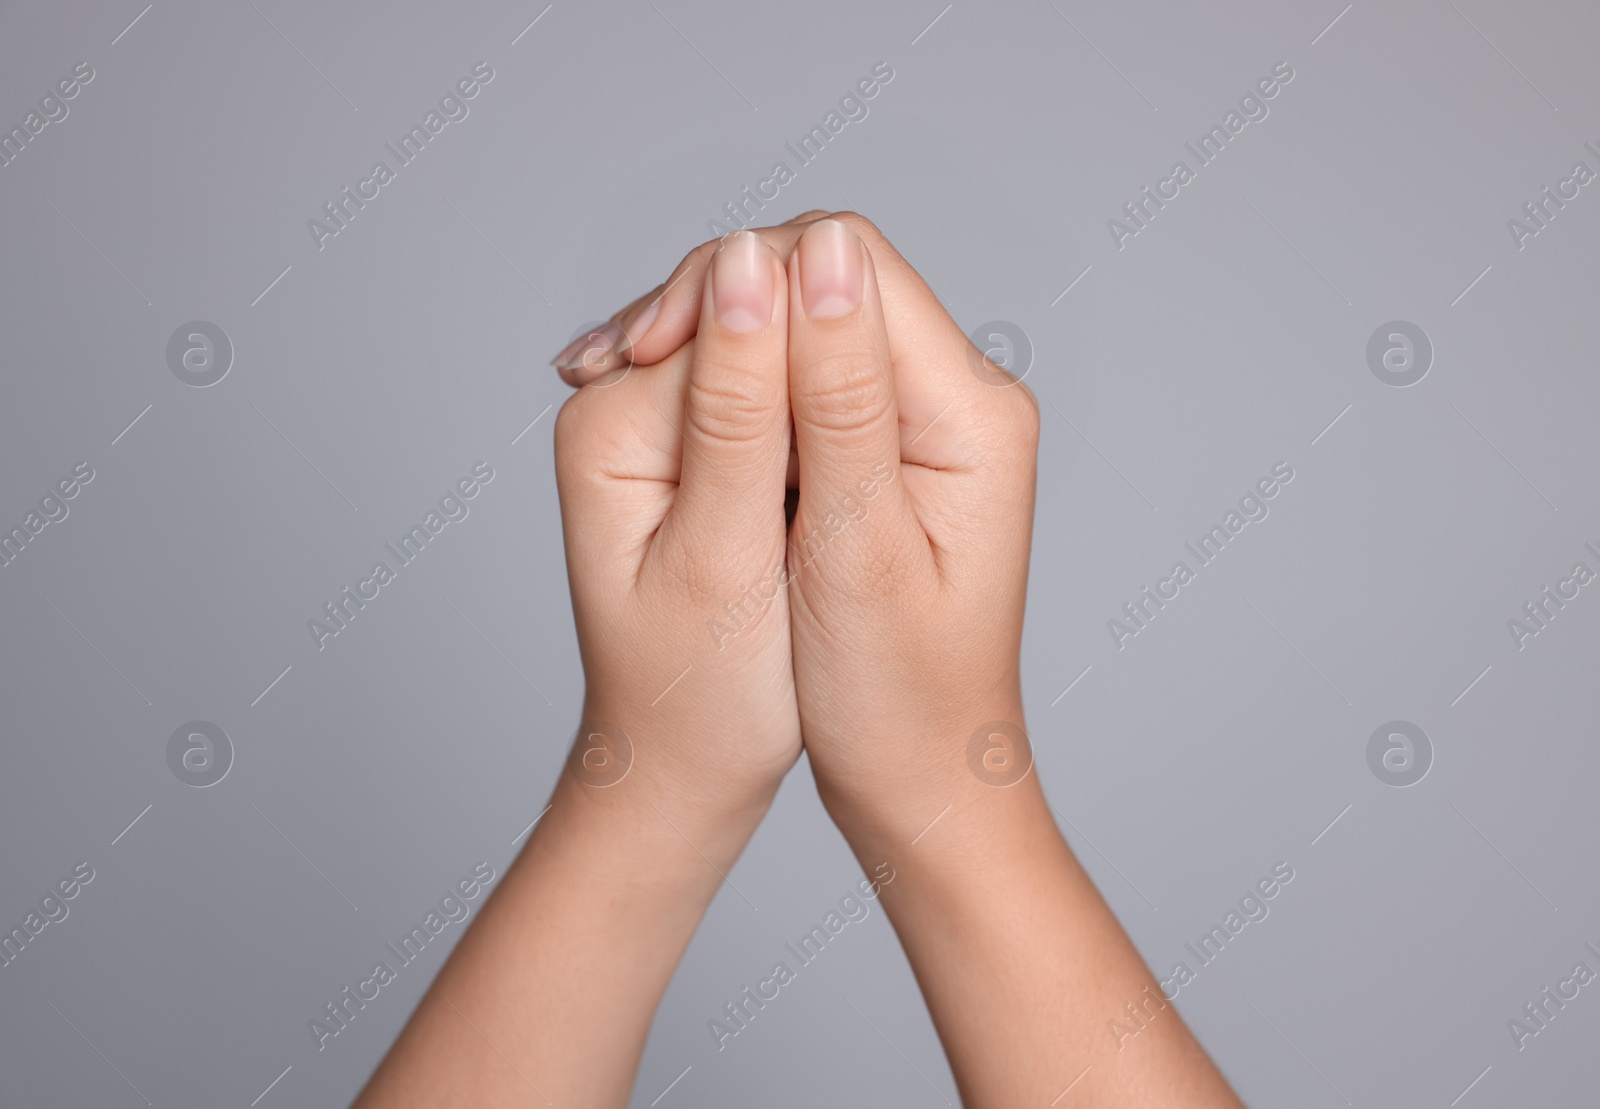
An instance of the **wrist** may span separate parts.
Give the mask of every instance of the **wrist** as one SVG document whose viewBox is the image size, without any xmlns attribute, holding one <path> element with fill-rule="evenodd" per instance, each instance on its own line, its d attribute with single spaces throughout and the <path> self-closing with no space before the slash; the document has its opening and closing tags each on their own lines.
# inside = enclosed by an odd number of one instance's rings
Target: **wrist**
<svg viewBox="0 0 1600 1109">
<path fill-rule="evenodd" d="M 761 780 L 746 784 L 712 780 L 703 770 L 677 764 L 672 748 L 650 747 L 625 730 L 586 713 L 551 800 L 551 808 L 566 808 L 572 821 L 583 826 L 585 837 L 611 856 L 604 865 L 620 879 L 645 884 L 680 881 L 685 874 L 710 879 L 708 897 L 715 892 L 718 871 L 725 872 L 733 865 L 773 800 L 780 782 Z"/>
<path fill-rule="evenodd" d="M 903 722 L 894 728 L 871 729 L 816 744 L 807 736 L 815 780 L 823 805 L 848 839 L 908 843 L 957 811 L 1007 813 L 1029 796 L 1032 805 L 1043 806 L 1019 697 L 983 700 L 979 706 L 942 712 L 908 730 Z"/>
<path fill-rule="evenodd" d="M 584 786 L 591 797 L 614 807 L 619 813 L 650 812 L 652 805 L 675 820 L 685 820 L 714 832 L 727 828 L 745 828 L 745 839 L 765 812 L 800 753 L 799 730 L 791 694 L 786 703 L 789 718 L 785 720 L 782 703 L 775 712 L 717 700 L 692 703 L 687 712 L 662 712 L 626 697 L 608 696 L 591 688 L 562 772 L 562 780 Z"/>
</svg>

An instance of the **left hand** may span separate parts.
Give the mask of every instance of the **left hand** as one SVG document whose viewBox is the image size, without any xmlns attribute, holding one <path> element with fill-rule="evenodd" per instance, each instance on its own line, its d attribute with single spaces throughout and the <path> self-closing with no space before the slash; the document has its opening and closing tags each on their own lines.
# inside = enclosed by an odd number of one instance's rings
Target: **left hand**
<svg viewBox="0 0 1600 1109">
<path fill-rule="evenodd" d="M 787 381 L 787 280 L 778 255 L 757 235 L 740 233 L 707 254 L 695 339 L 644 372 L 619 369 L 592 379 L 565 403 L 556 422 L 556 460 L 571 588 L 587 687 L 583 726 L 567 773 L 585 784 L 607 786 L 606 797 L 631 796 L 717 812 L 762 810 L 801 750 L 783 572 L 785 553 L 785 473 L 790 451 Z M 630 755 L 634 763 L 624 779 L 606 782 Z M 627 744 L 606 730 L 626 732 Z"/>
</svg>

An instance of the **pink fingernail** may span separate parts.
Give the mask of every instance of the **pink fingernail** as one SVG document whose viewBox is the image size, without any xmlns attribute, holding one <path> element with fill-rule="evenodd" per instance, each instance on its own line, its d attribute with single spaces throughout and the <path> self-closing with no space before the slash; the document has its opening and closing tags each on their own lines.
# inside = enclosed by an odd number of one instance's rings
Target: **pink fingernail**
<svg viewBox="0 0 1600 1109">
<path fill-rule="evenodd" d="M 774 295 L 772 269 L 767 247 L 756 234 L 746 231 L 740 231 L 728 237 L 713 257 L 710 285 L 715 319 L 723 327 L 735 332 L 752 332 L 768 325 L 772 319 Z"/>
<path fill-rule="evenodd" d="M 621 323 L 622 339 L 616 350 L 619 355 L 624 354 L 633 348 L 636 343 L 646 335 L 660 313 L 662 297 L 658 296 L 638 311 L 633 319 L 624 318 Z"/>
<path fill-rule="evenodd" d="M 623 333 L 616 323 L 606 323 L 583 333 L 559 353 L 552 362 L 558 369 L 571 370 L 581 365 L 596 363 L 612 349 Z"/>
<path fill-rule="evenodd" d="M 813 319 L 837 318 L 855 311 L 861 301 L 864 270 L 860 240 L 843 222 L 824 218 L 811 224 L 799 239 L 801 297 L 806 316 Z"/>
</svg>

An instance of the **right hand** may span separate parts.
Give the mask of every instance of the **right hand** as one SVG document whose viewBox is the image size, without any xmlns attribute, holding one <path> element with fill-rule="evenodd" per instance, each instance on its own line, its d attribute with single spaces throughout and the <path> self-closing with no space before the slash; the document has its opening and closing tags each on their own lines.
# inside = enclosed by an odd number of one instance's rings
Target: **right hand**
<svg viewBox="0 0 1600 1109">
<path fill-rule="evenodd" d="M 1031 392 L 978 353 L 924 281 L 869 221 L 848 213 L 807 225 L 790 260 L 789 388 L 799 466 L 799 507 L 790 530 L 794 664 L 804 738 L 824 801 L 847 833 L 879 833 L 906 844 L 945 809 L 993 800 L 995 785 L 1028 779 L 1032 758 L 1022 728 L 1019 656 L 1034 499 L 1038 409 Z M 968 761 L 971 741 L 980 765 L 986 778 Z"/>
</svg>

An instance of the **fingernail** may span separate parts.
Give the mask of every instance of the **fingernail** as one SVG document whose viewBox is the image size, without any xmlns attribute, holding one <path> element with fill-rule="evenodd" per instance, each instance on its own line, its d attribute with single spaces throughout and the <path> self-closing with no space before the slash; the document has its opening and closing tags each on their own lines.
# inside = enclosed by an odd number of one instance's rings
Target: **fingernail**
<svg viewBox="0 0 1600 1109">
<path fill-rule="evenodd" d="M 753 332 L 771 323 L 774 296 L 772 268 L 765 244 L 753 232 L 741 231 L 728 237 L 713 257 L 711 284 L 714 317 L 720 325 L 734 332 Z"/>
<path fill-rule="evenodd" d="M 801 297 L 806 316 L 815 319 L 835 318 L 853 312 L 861 302 L 863 275 L 862 248 L 858 238 L 843 222 L 824 218 L 811 224 L 799 239 Z"/>
<path fill-rule="evenodd" d="M 623 330 L 616 323 L 607 323 L 583 333 L 562 350 L 551 363 L 559 369 L 570 370 L 586 363 L 596 362 L 614 347 Z"/>
<path fill-rule="evenodd" d="M 622 339 L 616 350 L 619 355 L 626 353 L 647 333 L 659 314 L 661 306 L 661 294 L 657 297 L 621 320 Z"/>
</svg>

